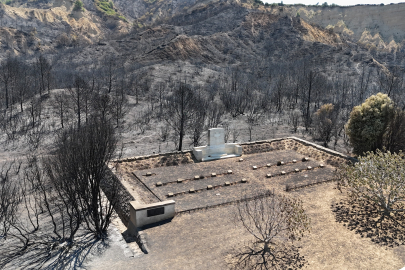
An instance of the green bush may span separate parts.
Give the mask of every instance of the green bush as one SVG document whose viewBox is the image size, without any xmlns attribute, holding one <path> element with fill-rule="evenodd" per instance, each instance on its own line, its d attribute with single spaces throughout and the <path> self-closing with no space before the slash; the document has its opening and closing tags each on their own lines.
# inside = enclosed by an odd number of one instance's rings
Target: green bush
<svg viewBox="0 0 405 270">
<path fill-rule="evenodd" d="M 121 15 L 117 17 L 123 21 L 128 22 L 128 21 L 124 16 Z"/>
<path fill-rule="evenodd" d="M 403 153 L 395 154 L 397 153 L 383 152 L 378 149 L 375 153 L 369 152 L 364 156 L 360 157 L 357 163 L 353 164 L 343 165 L 337 172 L 337 177 L 342 185 L 347 187 L 350 197 L 370 202 L 373 207 L 378 208 L 369 210 L 381 214 L 383 218 L 391 218 L 395 217 L 390 213 L 399 213 L 404 211 L 405 191 L 404 181 L 405 177 L 405 161 Z"/>
<path fill-rule="evenodd" d="M 395 110 L 394 104 L 386 94 L 379 93 L 370 97 L 361 105 L 354 107 L 350 115 L 350 119 L 346 125 L 346 132 L 349 137 L 353 149 L 353 153 L 357 155 L 361 155 L 366 152 L 370 151 L 374 151 L 378 149 L 382 149 L 384 145 L 384 135 L 387 129 L 390 119 L 393 115 Z"/>
<path fill-rule="evenodd" d="M 72 10 L 76 11 L 80 11 L 83 10 L 83 4 L 80 0 L 76 0 L 74 5 L 74 9 Z"/>
<path fill-rule="evenodd" d="M 115 17 L 123 21 L 128 22 L 126 18 L 117 12 L 112 1 L 106 0 L 95 0 L 95 4 L 98 10 L 107 16 Z"/>
<path fill-rule="evenodd" d="M 113 3 L 107 0 L 96 0 L 95 2 L 98 9 L 106 15 L 110 16 L 114 16 L 117 15 L 115 9 L 114 11 L 114 7 Z"/>
<path fill-rule="evenodd" d="M 332 132 L 336 124 L 337 116 L 336 112 L 334 108 L 334 105 L 329 103 L 330 104 L 325 104 L 321 106 L 315 114 L 314 124 L 315 130 L 315 135 L 316 139 L 323 141 L 324 146 L 327 147 L 332 138 Z"/>
</svg>

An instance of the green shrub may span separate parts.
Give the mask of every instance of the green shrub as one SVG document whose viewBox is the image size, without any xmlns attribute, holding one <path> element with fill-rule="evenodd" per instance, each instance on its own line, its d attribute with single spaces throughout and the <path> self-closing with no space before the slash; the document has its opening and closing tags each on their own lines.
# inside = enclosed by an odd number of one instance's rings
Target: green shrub
<svg viewBox="0 0 405 270">
<path fill-rule="evenodd" d="M 332 132 L 336 124 L 337 116 L 336 112 L 334 108 L 334 105 L 329 103 L 330 104 L 325 104 L 321 106 L 315 114 L 314 124 L 315 130 L 315 135 L 316 139 L 323 141 L 324 146 L 327 147 L 328 143 L 331 141 L 332 137 Z"/>
<path fill-rule="evenodd" d="M 80 11 L 83 10 L 83 4 L 80 0 L 76 0 L 74 5 L 74 9 L 72 10 L 76 11 Z"/>
<path fill-rule="evenodd" d="M 114 9 L 113 3 L 107 0 L 96 0 L 95 3 L 99 10 L 105 14 L 106 15 L 111 16 L 115 16 L 117 15 L 115 10 Z"/>
<path fill-rule="evenodd" d="M 361 155 L 366 152 L 370 151 L 374 151 L 377 149 L 382 149 L 384 144 L 384 136 L 391 117 L 393 116 L 395 110 L 394 105 L 390 98 L 385 94 L 379 93 L 370 97 L 361 105 L 354 107 L 350 115 L 350 119 L 346 125 L 346 132 L 349 137 L 353 149 L 353 153 L 357 155 Z"/>
<path fill-rule="evenodd" d="M 128 22 L 128 21 L 124 16 L 121 15 L 117 17 L 123 21 Z"/>
<path fill-rule="evenodd" d="M 387 218 L 394 218 L 393 212 L 403 215 L 405 196 L 405 188 L 403 179 L 405 178 L 405 161 L 403 153 L 395 154 L 397 153 L 383 152 L 378 150 L 374 153 L 369 151 L 366 156 L 359 157 L 358 163 L 347 165 L 343 165 L 337 172 L 337 177 L 342 185 L 347 187 L 350 197 L 370 202 L 372 207 L 369 211 L 382 214 L 382 219 Z M 375 207 L 378 209 L 373 209 Z"/>
</svg>

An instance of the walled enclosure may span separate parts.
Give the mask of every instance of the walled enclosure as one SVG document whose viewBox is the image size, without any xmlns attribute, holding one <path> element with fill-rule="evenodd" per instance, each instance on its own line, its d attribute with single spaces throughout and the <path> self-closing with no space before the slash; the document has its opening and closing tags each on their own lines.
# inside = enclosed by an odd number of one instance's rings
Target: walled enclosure
<svg viewBox="0 0 405 270">
<path fill-rule="evenodd" d="M 271 152 L 276 152 L 282 150 L 291 150 L 299 154 L 312 158 L 315 163 L 321 161 L 326 164 L 332 166 L 329 168 L 335 167 L 344 162 L 355 161 L 355 159 L 340 153 L 301 139 L 293 137 L 286 138 L 260 141 L 239 144 L 243 149 L 243 156 L 244 160 L 252 154 Z M 128 167 L 131 177 L 133 177 L 135 172 L 138 174 L 145 174 L 145 177 L 139 176 L 144 179 L 137 179 L 138 184 L 145 179 L 153 179 L 146 176 L 147 169 L 160 168 L 160 170 L 168 172 L 173 170 L 164 167 L 173 166 L 178 170 L 185 167 L 182 165 L 203 164 L 192 157 L 192 151 L 187 151 L 175 152 L 135 157 L 112 161 L 117 167 L 117 171 L 121 170 L 113 180 L 126 182 L 125 178 L 125 173 L 122 172 L 122 168 Z M 132 204 L 135 198 L 130 200 L 121 200 L 121 204 L 116 209 L 124 223 L 127 227 L 134 226 L 139 227 L 145 225 L 140 217 L 130 222 L 131 212 L 138 208 L 138 202 Z M 161 217 L 166 217 L 171 218 L 175 215 L 174 204 L 169 203 L 165 197 L 157 198 L 155 195 L 154 201 L 150 201 L 140 208 L 147 215 L 148 207 L 157 208 L 161 205 L 165 207 L 164 212 Z M 124 184 L 126 193 L 130 193 L 134 186 L 130 186 Z M 164 182 L 162 187 L 156 187 L 155 182 L 152 189 L 159 189 L 163 187 L 168 187 L 173 184 L 165 185 Z M 239 186 L 241 184 L 233 185 L 231 182 L 231 186 L 222 187 L 223 190 Z M 217 161 L 207 163 L 211 166 L 217 165 Z M 226 179 L 220 176 L 218 177 L 204 179 Z M 179 207 L 178 212 L 182 212 L 181 203 Z M 149 187 L 145 185 L 144 189 Z M 201 193 L 192 193 L 196 195 Z M 150 193 L 151 190 L 146 192 Z M 184 210 L 190 211 L 185 208 Z M 176 200 L 180 199 L 176 197 Z M 153 219 L 148 220 L 153 221 Z"/>
</svg>

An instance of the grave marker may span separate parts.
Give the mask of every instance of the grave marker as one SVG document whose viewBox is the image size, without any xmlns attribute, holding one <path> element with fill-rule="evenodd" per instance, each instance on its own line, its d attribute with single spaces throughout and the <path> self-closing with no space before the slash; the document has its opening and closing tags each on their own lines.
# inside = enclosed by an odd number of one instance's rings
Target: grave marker
<svg viewBox="0 0 405 270">
<path fill-rule="evenodd" d="M 224 138 L 224 128 L 213 128 L 208 130 L 208 146 L 194 147 L 193 149 L 193 153 L 195 157 L 198 161 L 205 161 L 226 158 L 241 156 L 242 154 L 242 148 L 240 145 L 233 143 L 225 143 Z"/>
</svg>

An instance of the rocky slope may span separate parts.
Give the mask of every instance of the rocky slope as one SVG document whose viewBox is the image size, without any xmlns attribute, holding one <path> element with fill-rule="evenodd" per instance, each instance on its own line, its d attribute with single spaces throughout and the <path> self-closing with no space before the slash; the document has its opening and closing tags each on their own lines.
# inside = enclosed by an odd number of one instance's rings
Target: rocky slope
<svg viewBox="0 0 405 270">
<path fill-rule="evenodd" d="M 340 7 L 329 7 L 325 8 L 317 7 L 309 7 L 291 8 L 290 12 L 295 14 L 298 12 L 303 19 L 309 22 L 317 24 L 323 27 L 332 29 L 336 32 L 344 35 L 362 43 L 371 43 L 379 48 L 395 49 L 398 45 L 402 43 L 405 38 L 405 22 L 403 19 L 405 12 L 405 3 L 396 4 L 381 6 L 362 6 Z"/>
<path fill-rule="evenodd" d="M 116 35 L 128 31 L 130 27 L 128 23 L 114 18 L 109 18 L 101 16 L 95 11 L 90 9 L 74 10 L 74 2 L 67 0 L 46 1 L 47 5 L 37 4 L 30 2 L 20 5 L 14 2 L 14 6 L 5 5 L 0 3 L 0 53 L 3 57 L 7 53 L 11 53 L 17 55 L 31 54 L 42 51 L 43 52 L 64 47 L 84 46 L 96 42 L 113 34 Z"/>
<path fill-rule="evenodd" d="M 74 11 L 74 0 L 59 0 L 33 1 L 16 1 L 9 5 L 0 4 L 0 57 L 4 57 L 9 53 L 17 55 L 30 55 L 40 52 L 56 56 L 59 61 L 71 62 L 79 65 L 107 55 L 113 56 L 129 65 L 136 63 L 147 66 L 167 61 L 173 63 L 177 61 L 218 65 L 224 67 L 228 65 L 248 66 L 261 61 L 293 61 L 307 59 L 325 66 L 339 66 L 349 73 L 357 71 L 356 67 L 360 62 L 370 66 L 393 65 L 400 65 L 404 62 L 405 54 L 403 47 L 405 35 L 405 21 L 398 18 L 405 12 L 405 4 L 381 6 L 329 7 L 281 6 L 265 6 L 247 2 L 232 1 L 160 0 L 115 0 L 111 5 L 116 13 L 124 15 L 124 19 L 103 15 L 93 0 L 84 0 L 84 10 Z M 67 47 L 75 48 L 71 53 L 65 51 Z M 62 51 L 67 55 L 60 56 Z"/>
<path fill-rule="evenodd" d="M 355 42 L 361 43 L 377 49 L 395 50 L 405 44 L 402 43 L 405 38 L 405 22 L 402 17 L 405 13 L 405 3 L 386 5 L 363 5 L 344 7 L 338 7 L 304 6 L 300 5 L 288 6 L 264 6 L 258 5 L 251 1 L 242 1 L 236 0 L 235 3 L 246 8 L 266 11 L 276 15 L 289 15 L 294 17 L 298 15 L 308 23 L 314 23 L 324 28 L 331 29 L 335 32 L 341 34 Z M 168 18 L 176 14 L 181 14 L 184 16 L 192 16 L 197 12 L 213 3 L 217 3 L 220 1 L 202 1 L 188 0 L 166 1 L 137 0 L 129 2 L 125 0 L 115 0 L 116 5 L 129 17 L 142 24 L 146 24 Z"/>
<path fill-rule="evenodd" d="M 175 21 L 170 25 L 166 24 L 134 33 L 127 38 L 119 48 L 122 53 L 132 57 L 133 61 L 144 62 L 156 60 L 185 60 L 216 64 L 225 63 L 236 63 L 248 58 L 257 58 L 264 54 L 272 56 L 276 60 L 291 60 L 313 55 L 315 51 L 319 53 L 323 50 L 344 46 L 339 36 L 326 30 L 309 24 L 298 18 L 245 10 L 238 7 L 227 7 L 221 12 L 197 23 L 182 21 L 182 25 L 177 25 Z"/>
<path fill-rule="evenodd" d="M 361 66 L 386 70 L 385 65 L 392 63 L 401 63 L 405 58 L 403 52 L 398 51 L 395 61 L 382 57 L 381 53 L 392 56 L 391 52 L 380 52 L 376 54 L 355 42 L 344 34 L 310 22 L 302 17 L 292 16 L 286 11 L 266 10 L 261 7 L 252 9 L 238 3 L 212 2 L 197 8 L 190 8 L 191 12 L 180 13 L 148 26 L 136 27 L 130 32 L 115 38 L 106 39 L 101 42 L 96 42 L 71 50 L 49 50 L 50 57 L 56 59 L 61 64 L 65 63 L 81 69 L 107 57 L 113 57 L 121 67 L 126 67 L 137 74 L 137 78 L 148 78 L 150 85 L 160 82 L 169 82 L 180 75 L 188 77 L 188 82 L 200 83 L 214 81 L 214 77 L 223 76 L 231 68 L 238 67 L 244 74 L 263 72 L 261 84 L 274 72 L 284 72 L 270 65 L 297 62 L 304 66 L 313 65 L 330 77 L 342 74 L 349 76 L 357 76 Z"/>
<path fill-rule="evenodd" d="M 308 23 L 314 23 L 325 28 L 332 29 L 337 33 L 342 34 L 356 42 L 360 41 L 361 43 L 370 44 L 380 49 L 386 49 L 391 50 L 403 45 L 402 42 L 405 38 L 405 22 L 403 19 L 405 12 L 405 3 L 386 5 L 363 5 L 344 7 L 337 7 L 305 6 L 301 5 L 289 6 L 263 6 L 255 4 L 253 1 L 242 1 L 236 0 L 235 3 L 246 8 L 252 9 L 265 10 L 277 15 L 288 14 L 294 17 L 298 14 Z M 191 15 L 210 4 L 220 2 L 215 0 L 211 1 L 181 0 L 173 0 L 169 1 L 159 0 L 138 0 L 134 1 L 120 0 L 114 0 L 115 5 L 129 18 L 133 19 L 141 25 L 151 23 L 156 20 L 168 18 L 176 14 Z"/>
</svg>

